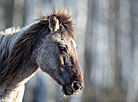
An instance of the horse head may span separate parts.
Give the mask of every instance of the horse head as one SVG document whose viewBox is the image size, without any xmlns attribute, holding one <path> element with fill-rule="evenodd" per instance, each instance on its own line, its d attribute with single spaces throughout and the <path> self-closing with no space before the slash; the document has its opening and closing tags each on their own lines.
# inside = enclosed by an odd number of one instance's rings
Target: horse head
<svg viewBox="0 0 138 102">
<path fill-rule="evenodd" d="M 48 28 L 47 31 L 43 30 L 41 31 L 42 35 L 46 35 L 47 36 L 43 36 L 38 47 L 36 51 L 37 52 L 36 56 L 37 56 L 36 60 L 37 66 L 41 68 L 41 70 L 47 73 L 59 84 L 63 87 L 63 93 L 66 95 L 71 95 L 77 93 L 78 91 L 83 89 L 83 77 L 81 69 L 79 64 L 78 57 L 77 53 L 75 40 L 76 34 L 74 30 L 73 23 L 71 16 L 68 12 L 54 12 L 54 13 L 50 15 L 46 18 L 41 18 L 41 24 L 43 24 L 47 25 Z M 49 32 L 48 33 L 48 34 L 45 33 Z"/>
</svg>

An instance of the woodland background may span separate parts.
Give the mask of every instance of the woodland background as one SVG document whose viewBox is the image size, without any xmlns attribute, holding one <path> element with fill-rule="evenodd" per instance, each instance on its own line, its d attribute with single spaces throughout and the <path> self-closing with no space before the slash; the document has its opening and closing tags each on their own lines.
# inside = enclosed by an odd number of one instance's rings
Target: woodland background
<svg viewBox="0 0 138 102">
<path fill-rule="evenodd" d="M 50 13 L 57 8 L 59 9 L 64 8 L 71 10 L 76 24 L 77 40 L 79 59 L 81 66 L 83 70 L 85 82 L 85 87 L 83 91 L 76 95 L 68 97 L 65 102 L 138 102 L 138 0 L 0 0 L 0 31 L 10 27 L 16 27 L 20 26 L 22 27 L 32 22 L 41 16 L 46 15 Z M 55 83 L 51 77 L 44 73 L 39 70 L 33 78 L 26 84 L 26 88 L 24 96 L 23 102 L 58 102 L 61 95 L 62 97 L 61 87 Z M 64 99 L 61 100 L 64 101 Z"/>
</svg>

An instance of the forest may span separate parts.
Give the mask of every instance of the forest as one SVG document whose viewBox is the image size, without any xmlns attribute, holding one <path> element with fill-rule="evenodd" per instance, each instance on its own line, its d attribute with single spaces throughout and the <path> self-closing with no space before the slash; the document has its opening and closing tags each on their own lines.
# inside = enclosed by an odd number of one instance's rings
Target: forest
<svg viewBox="0 0 138 102">
<path fill-rule="evenodd" d="M 39 70 L 37 72 L 35 75 L 26 85 L 23 102 L 61 102 L 59 101 L 66 102 L 138 102 L 138 40 L 138 0 L 0 0 L 0 31 L 3 31 L 8 28 L 13 27 L 23 27 L 32 22 L 36 19 L 42 16 L 46 16 L 52 12 L 57 9 L 64 9 L 71 10 L 72 14 L 75 24 L 75 28 L 77 35 L 77 49 L 79 58 L 79 62 L 83 71 L 84 78 L 85 84 L 85 88 L 79 93 L 77 95 L 69 96 L 65 99 L 66 98 L 59 99 L 63 94 L 59 85 L 48 75 Z"/>
</svg>

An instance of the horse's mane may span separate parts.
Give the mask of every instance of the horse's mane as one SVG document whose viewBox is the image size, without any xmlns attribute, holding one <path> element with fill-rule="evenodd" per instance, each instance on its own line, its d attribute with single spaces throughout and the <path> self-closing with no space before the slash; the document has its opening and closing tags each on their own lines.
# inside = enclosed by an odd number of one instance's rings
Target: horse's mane
<svg viewBox="0 0 138 102">
<path fill-rule="evenodd" d="M 10 39 L 8 41 L 8 37 L 5 45 L 6 46 L 4 46 L 6 50 L 2 57 L 1 53 L 0 56 L 0 84 L 2 84 L 5 80 L 9 80 L 13 78 L 19 71 L 21 67 L 24 63 L 28 61 L 28 60 L 32 54 L 33 50 L 37 47 L 36 46 L 40 41 L 40 39 L 45 35 L 43 34 L 48 34 L 50 33 L 49 26 L 49 17 L 54 15 L 55 16 L 56 16 L 59 21 L 60 27 L 59 32 L 62 34 L 67 34 L 65 35 L 72 37 L 74 40 L 76 36 L 74 32 L 73 22 L 71 18 L 71 13 L 64 10 L 65 11 L 56 11 L 50 15 L 42 17 L 36 20 L 40 21 L 39 22 L 32 25 L 29 29 L 22 33 L 18 39 L 16 41 L 13 46 L 11 50 L 9 49 Z M 0 43 L 1 43 L 3 37 L 7 36 L 7 37 L 11 35 L 11 36 L 16 33 L 20 33 L 16 30 L 13 31 L 8 34 L 5 32 L 0 33 Z M 0 50 L 1 52 L 3 49 L 0 44 Z"/>
<path fill-rule="evenodd" d="M 7 35 L 14 34 L 20 31 L 20 27 L 13 27 L 11 28 L 5 29 L 5 31 L 0 31 L 0 35 Z"/>
</svg>

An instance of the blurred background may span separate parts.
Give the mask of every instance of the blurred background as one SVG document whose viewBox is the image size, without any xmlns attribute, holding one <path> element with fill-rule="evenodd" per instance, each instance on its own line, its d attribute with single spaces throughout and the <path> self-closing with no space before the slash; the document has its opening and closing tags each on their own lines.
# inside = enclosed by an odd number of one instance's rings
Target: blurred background
<svg viewBox="0 0 138 102">
<path fill-rule="evenodd" d="M 22 27 L 32 22 L 41 16 L 47 15 L 57 8 L 59 9 L 66 8 L 72 11 L 73 17 L 75 24 L 77 35 L 77 40 L 79 59 L 83 72 L 85 81 L 85 87 L 83 91 L 76 95 L 68 97 L 65 102 L 138 102 L 138 0 L 0 0 L 0 31 L 10 27 L 16 27 L 20 26 Z M 46 74 L 38 70 L 34 77 L 26 84 L 26 87 L 23 102 L 59 102 L 60 97 L 64 94 L 61 91 L 61 87 L 50 77 Z M 60 101 L 64 102 L 65 100 L 64 98 Z"/>
</svg>

